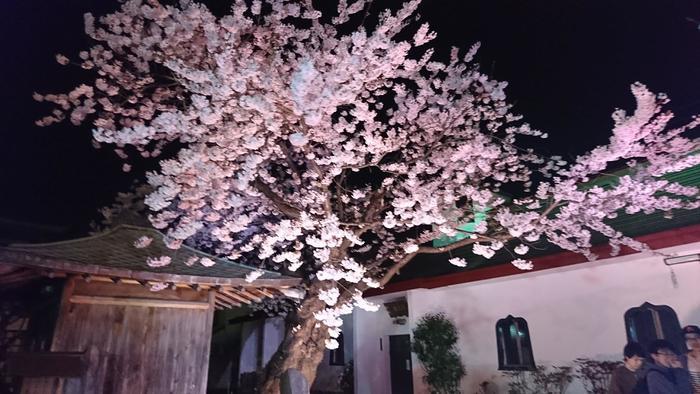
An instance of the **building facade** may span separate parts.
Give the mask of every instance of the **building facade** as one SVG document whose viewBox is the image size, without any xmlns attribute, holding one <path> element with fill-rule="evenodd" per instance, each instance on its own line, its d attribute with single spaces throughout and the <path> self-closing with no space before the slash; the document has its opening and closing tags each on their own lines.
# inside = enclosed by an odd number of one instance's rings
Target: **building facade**
<svg viewBox="0 0 700 394">
<path fill-rule="evenodd" d="M 560 253 L 533 260 L 536 268 L 531 272 L 516 272 L 508 265 L 423 280 L 400 282 L 369 299 L 384 306 L 377 312 L 355 311 L 353 319 L 356 394 L 405 393 L 427 393 L 422 369 L 414 354 L 406 353 L 401 344 L 403 338 L 408 338 L 420 317 L 428 313 L 443 312 L 454 322 L 459 332 L 458 348 L 468 373 L 461 383 L 463 393 L 507 393 L 509 378 L 504 375 L 504 370 L 513 369 L 513 360 L 525 365 L 530 354 L 536 365 L 553 366 L 572 366 L 575 359 L 622 360 L 622 347 L 631 339 L 646 342 L 652 337 L 662 337 L 677 342 L 679 325 L 700 324 L 700 226 L 696 225 L 641 237 L 653 250 L 585 262 L 571 253 Z M 385 305 L 404 301 L 409 315 L 404 318 L 392 317 Z M 581 382 L 575 378 L 565 393 L 586 393 Z M 517 341 L 497 329 L 497 324 L 505 324 L 516 332 Z M 681 264 L 667 265 L 671 256 L 687 256 Z"/>
</svg>

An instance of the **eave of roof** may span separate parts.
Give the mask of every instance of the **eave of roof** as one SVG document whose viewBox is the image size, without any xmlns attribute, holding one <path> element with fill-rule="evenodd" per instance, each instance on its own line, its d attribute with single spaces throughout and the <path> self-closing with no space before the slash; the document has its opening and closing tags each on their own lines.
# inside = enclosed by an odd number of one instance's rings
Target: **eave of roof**
<svg viewBox="0 0 700 394">
<path fill-rule="evenodd" d="M 401 275 L 393 278 L 392 283 L 429 277 L 438 277 L 465 272 L 464 268 L 455 267 L 447 262 L 450 257 L 461 257 L 468 261 L 469 265 L 466 271 L 480 270 L 499 265 L 508 265 L 513 258 L 511 253 L 504 248 L 499 251 L 489 260 L 473 253 L 470 247 L 464 247 L 451 252 L 437 255 L 419 255 L 401 271 Z M 607 219 L 606 223 L 627 236 L 635 238 L 693 225 L 700 223 L 700 208 L 689 210 L 678 209 L 667 212 L 660 211 L 649 214 L 642 213 L 628 214 L 621 211 L 615 219 Z M 686 186 L 700 187 L 700 165 L 681 171 L 664 175 L 664 179 Z M 530 252 L 526 257 L 531 260 L 544 256 L 562 252 L 561 248 L 546 242 L 539 242 L 531 245 Z M 592 186 L 606 187 L 615 183 L 618 177 L 628 174 L 630 169 L 625 168 L 588 182 Z M 592 245 L 603 244 L 608 241 L 599 234 L 593 232 Z"/>
<path fill-rule="evenodd" d="M 516 275 L 536 271 L 540 271 L 589 262 L 583 255 L 568 251 L 558 252 L 532 259 L 534 266 L 533 271 L 522 271 L 510 264 L 503 264 L 488 266 L 473 270 L 469 270 L 438 276 L 411 279 L 399 282 L 392 282 L 380 289 L 371 289 L 364 293 L 367 297 L 422 288 L 429 289 Z M 697 242 L 700 242 L 700 224 L 687 226 L 635 237 L 635 239 L 646 244 L 653 250 Z M 611 249 L 608 244 L 593 246 L 592 251 L 602 259 L 613 257 L 610 253 Z M 621 256 L 640 253 L 624 246 L 617 256 Z"/>
<path fill-rule="evenodd" d="M 186 246 L 173 250 L 166 247 L 163 241 L 164 235 L 154 229 L 125 225 L 121 225 L 111 230 L 88 237 L 65 241 L 40 244 L 16 244 L 8 247 L 0 248 L 0 263 L 20 265 L 73 274 L 97 275 L 137 280 L 210 285 L 284 287 L 298 285 L 301 279 L 267 271 L 252 283 L 248 283 L 244 279 L 254 268 L 216 257 Z M 171 257 L 171 264 L 164 267 L 149 267 L 146 263 L 147 257 L 157 257 L 163 255 Z M 191 266 L 184 263 L 193 256 L 209 258 L 217 263 L 211 267 L 205 267 L 198 264 Z M 152 244 L 145 248 L 139 249 L 132 245 L 141 236 L 152 237 Z"/>
</svg>

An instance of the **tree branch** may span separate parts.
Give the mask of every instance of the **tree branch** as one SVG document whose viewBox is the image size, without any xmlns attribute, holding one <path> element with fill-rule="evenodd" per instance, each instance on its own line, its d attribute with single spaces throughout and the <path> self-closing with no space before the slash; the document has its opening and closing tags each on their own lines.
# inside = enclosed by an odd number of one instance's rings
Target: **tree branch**
<svg viewBox="0 0 700 394">
<path fill-rule="evenodd" d="M 288 165 L 292 171 L 292 175 L 294 179 L 297 183 L 301 185 L 302 174 L 298 167 L 291 157 L 291 153 L 286 145 L 284 141 L 278 141 L 278 145 L 284 153 L 286 161 Z"/>
<path fill-rule="evenodd" d="M 291 218 L 299 218 L 301 211 L 296 207 L 290 204 L 285 201 L 279 196 L 266 184 L 259 178 L 256 178 L 253 184 L 253 186 L 272 202 L 275 207 L 282 213 L 287 216 Z"/>
<path fill-rule="evenodd" d="M 495 241 L 506 241 L 513 238 L 511 235 L 504 235 L 492 237 L 482 236 L 481 235 L 476 238 L 466 238 L 446 246 L 436 248 L 424 246 L 420 247 L 418 251 L 407 255 L 392 266 L 387 271 L 379 282 L 381 287 L 390 281 L 393 277 L 395 275 L 418 254 L 439 254 L 448 252 L 480 241 L 486 241 L 490 242 Z"/>
<path fill-rule="evenodd" d="M 375 215 L 376 217 L 384 206 L 385 189 L 381 188 L 371 195 L 370 200 L 368 205 L 367 210 L 364 216 L 364 222 L 371 222 L 375 221 Z"/>
</svg>

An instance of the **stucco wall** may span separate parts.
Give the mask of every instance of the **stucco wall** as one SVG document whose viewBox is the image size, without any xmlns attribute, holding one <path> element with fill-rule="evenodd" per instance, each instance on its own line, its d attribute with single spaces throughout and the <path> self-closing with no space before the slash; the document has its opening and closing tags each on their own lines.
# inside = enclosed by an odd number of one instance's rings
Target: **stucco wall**
<svg viewBox="0 0 700 394">
<path fill-rule="evenodd" d="M 266 364 L 277 350 L 284 337 L 285 333 L 284 319 L 279 316 L 274 318 L 268 318 L 263 321 L 259 320 L 251 321 L 243 323 L 241 332 L 242 344 L 241 348 L 239 374 L 258 370 L 258 356 L 262 339 L 262 365 Z M 263 337 L 259 337 L 262 333 Z"/>
<path fill-rule="evenodd" d="M 409 332 L 418 318 L 425 313 L 442 311 L 452 318 L 460 332 L 459 348 L 469 374 L 462 382 L 463 392 L 475 393 L 479 383 L 486 380 L 494 382 L 505 392 L 505 382 L 497 370 L 497 356 L 495 326 L 497 320 L 510 315 L 526 318 L 529 326 L 536 364 L 557 365 L 569 363 L 577 357 L 604 359 L 620 359 L 626 337 L 623 316 L 626 310 L 646 302 L 669 305 L 675 310 L 682 325 L 700 323 L 700 298 L 698 294 L 700 279 L 700 262 L 673 266 L 677 280 L 675 286 L 671 278 L 671 272 L 659 254 L 643 253 L 544 271 L 435 289 L 418 289 L 407 292 L 410 318 L 406 326 L 393 326 L 384 309 L 376 313 L 356 312 L 354 321 L 355 339 L 356 383 L 357 393 L 390 393 L 387 346 L 380 352 L 378 345 L 379 337 L 383 338 L 386 345 L 388 335 Z M 700 252 L 700 242 L 656 251 L 668 254 L 686 255 Z M 414 393 L 427 393 L 421 379 L 422 373 L 418 362 L 414 358 Z M 395 298 L 398 293 L 371 299 L 375 302 Z M 574 383 L 567 393 L 582 393 L 582 388 Z"/>
<path fill-rule="evenodd" d="M 383 304 L 377 312 L 368 312 L 357 308 L 353 313 L 354 346 L 355 386 L 355 392 L 359 394 L 384 394 L 391 393 L 390 382 L 389 335 L 409 334 L 412 323 L 411 318 L 404 325 L 397 325 L 393 324 Z M 380 304 L 404 296 L 411 297 L 404 293 L 371 298 L 372 302 Z"/>
</svg>

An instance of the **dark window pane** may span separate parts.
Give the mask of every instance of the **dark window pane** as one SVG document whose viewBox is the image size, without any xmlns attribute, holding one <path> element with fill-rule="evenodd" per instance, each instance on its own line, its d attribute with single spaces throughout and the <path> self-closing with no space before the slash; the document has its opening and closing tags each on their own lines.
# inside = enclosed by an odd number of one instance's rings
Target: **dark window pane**
<svg viewBox="0 0 700 394">
<path fill-rule="evenodd" d="M 508 316 L 507 318 L 499 320 L 496 326 L 497 344 L 498 351 L 499 369 L 504 370 L 517 370 L 530 369 L 534 368 L 534 359 L 532 352 L 527 324 L 524 319 Z"/>
<path fill-rule="evenodd" d="M 677 351 L 681 352 L 685 350 L 685 344 L 680 331 L 681 330 L 679 321 L 675 312 L 671 307 L 664 305 L 659 306 L 648 303 L 642 305 L 628 310 L 624 315 L 625 325 L 628 341 L 633 341 L 639 343 L 647 349 L 653 340 L 664 339 L 669 341 L 675 346 Z"/>
<path fill-rule="evenodd" d="M 676 314 L 671 307 L 661 306 L 659 310 L 658 309 L 659 320 L 661 324 L 661 331 L 663 332 L 664 338 L 674 344 L 676 351 L 683 353 L 686 349 L 685 339 L 681 333 L 681 328 Z"/>
</svg>

